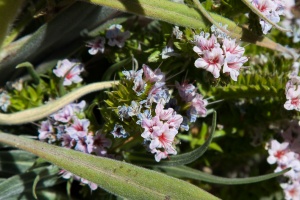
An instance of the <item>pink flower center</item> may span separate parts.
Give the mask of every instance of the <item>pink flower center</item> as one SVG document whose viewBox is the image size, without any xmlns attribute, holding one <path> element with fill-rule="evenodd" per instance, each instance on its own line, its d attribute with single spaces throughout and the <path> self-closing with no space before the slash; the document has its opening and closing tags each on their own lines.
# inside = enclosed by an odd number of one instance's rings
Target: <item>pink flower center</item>
<svg viewBox="0 0 300 200">
<path fill-rule="evenodd" d="M 279 159 L 286 153 L 283 151 L 277 151 L 275 155 L 274 156 Z"/>
<path fill-rule="evenodd" d="M 75 125 L 74 128 L 78 131 L 83 131 L 83 127 L 80 125 Z"/>
<path fill-rule="evenodd" d="M 298 106 L 299 104 L 299 99 L 298 98 L 294 98 L 291 100 L 291 104 L 295 106 Z"/>
<path fill-rule="evenodd" d="M 72 73 L 68 73 L 65 78 L 67 79 L 71 79 L 74 75 Z"/>
</svg>

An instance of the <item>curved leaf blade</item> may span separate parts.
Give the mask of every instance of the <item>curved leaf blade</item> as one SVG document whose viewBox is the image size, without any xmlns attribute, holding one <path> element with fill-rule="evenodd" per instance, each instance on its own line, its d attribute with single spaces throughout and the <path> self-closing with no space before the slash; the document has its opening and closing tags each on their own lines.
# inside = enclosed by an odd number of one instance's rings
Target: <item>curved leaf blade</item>
<svg viewBox="0 0 300 200">
<path fill-rule="evenodd" d="M 80 152 L 56 146 L 50 145 L 49 144 L 24 138 L 1 132 L 0 133 L 0 142 L 6 143 L 33 153 L 65 169 L 79 176 L 95 183 L 105 190 L 118 196 L 131 199 L 147 199 L 151 200 L 164 199 L 183 199 L 190 200 L 198 199 L 209 200 L 218 199 L 218 198 L 195 186 L 187 182 L 160 173 L 123 162 L 102 157 L 98 157 Z"/>
<path fill-rule="evenodd" d="M 57 174 L 59 170 L 58 169 L 57 167 L 51 166 L 47 166 L 49 167 L 45 167 L 37 168 L 31 171 L 17 175 L 11 177 L 0 183 L 0 195 L 1 199 L 5 199 L 12 198 L 16 199 L 22 194 L 27 192 L 32 191 L 33 183 L 36 177 L 39 173 L 43 172 L 41 178 L 43 178 L 37 186 L 37 188 L 43 188 L 50 187 L 58 183 L 58 178 Z M 65 181 L 62 178 L 61 181 Z"/>
<path fill-rule="evenodd" d="M 201 171 L 185 166 L 178 166 L 176 167 L 159 167 L 161 168 L 168 174 L 177 177 L 186 178 L 190 178 L 196 180 L 204 181 L 206 182 L 219 184 L 230 185 L 236 185 L 254 183 L 259 182 L 273 178 L 281 175 L 285 173 L 291 169 L 289 168 L 288 168 L 280 172 L 267 174 L 265 175 L 258 176 L 246 178 L 229 178 L 221 177 L 205 173 Z"/>
<path fill-rule="evenodd" d="M 60 109 L 66 105 L 87 94 L 97 91 L 109 88 L 111 88 L 113 85 L 118 83 L 118 81 L 107 81 L 105 82 L 93 83 L 79 88 L 56 100 L 48 103 L 42 106 L 21 111 L 15 113 L 11 113 L 7 114 L 0 113 L 0 124 L 9 125 L 15 125 L 27 123 L 42 119 L 50 115 Z"/>
</svg>

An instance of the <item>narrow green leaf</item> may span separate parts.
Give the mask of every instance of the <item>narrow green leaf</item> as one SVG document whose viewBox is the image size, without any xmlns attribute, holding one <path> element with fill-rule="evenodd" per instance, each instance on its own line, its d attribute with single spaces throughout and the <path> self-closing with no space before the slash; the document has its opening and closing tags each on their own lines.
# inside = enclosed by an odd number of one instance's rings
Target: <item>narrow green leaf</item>
<svg viewBox="0 0 300 200">
<path fill-rule="evenodd" d="M 41 181 L 37 188 L 44 188 L 52 186 L 59 183 L 60 182 L 57 182 L 58 177 L 57 175 L 58 171 L 59 171 L 57 167 L 51 166 L 47 166 L 49 167 L 44 167 L 38 168 L 28 172 L 13 176 L 10 178 L 0 183 L 0 195 L 1 199 L 5 199 L 15 197 L 13 198 L 18 199 L 18 196 L 27 191 L 32 191 L 32 186 L 35 179 L 37 175 L 38 174 L 42 171 L 46 171 L 41 178 L 45 179 L 45 181 Z M 53 180 L 54 177 L 54 182 Z M 60 180 L 63 181 L 65 180 Z"/>
<path fill-rule="evenodd" d="M 36 156 L 35 155 L 25 151 L 19 150 L 11 150 L 9 151 L 0 151 L 0 167 L 1 165 L 0 171 L 4 173 L 15 174 L 24 172 L 30 168 L 34 162 L 36 158 Z"/>
<path fill-rule="evenodd" d="M 17 65 L 16 68 L 19 68 L 26 67 L 35 84 L 38 85 L 40 81 L 40 77 L 35 70 L 33 65 L 29 62 L 24 62 L 22 63 Z"/>
<path fill-rule="evenodd" d="M 103 75 L 102 80 L 105 81 L 111 80 L 112 75 L 118 70 L 128 64 L 132 61 L 132 58 L 129 58 L 125 59 L 119 62 L 112 65 L 107 69 Z"/>
<path fill-rule="evenodd" d="M 178 166 L 176 167 L 159 167 L 161 168 L 168 174 L 176 177 L 185 178 L 190 178 L 196 180 L 204 181 L 206 182 L 219 184 L 232 185 L 236 185 L 254 183 L 270 179 L 282 175 L 291 169 L 289 168 L 284 170 L 280 172 L 263 175 L 254 177 L 244 178 L 229 178 L 221 177 L 205 173 L 201 171 L 185 166 Z"/>
<path fill-rule="evenodd" d="M 33 153 L 66 170 L 95 183 L 105 190 L 118 196 L 131 199 L 145 199 L 149 200 L 166 199 L 207 200 L 218 199 L 218 198 L 195 186 L 187 182 L 150 170 L 135 166 L 131 164 L 103 157 L 99 157 L 77 151 L 75 151 L 41 142 L 28 139 L 1 132 L 0 133 L 0 142 L 8 144 L 25 150 Z"/>
<path fill-rule="evenodd" d="M 171 166 L 175 166 L 188 164 L 196 160 L 203 155 L 209 146 L 212 140 L 213 136 L 215 132 L 217 115 L 216 111 L 213 111 L 213 116 L 211 132 L 208 138 L 203 145 L 197 148 L 190 152 L 172 156 L 171 155 L 169 160 L 161 160 L 160 162 L 156 162 L 153 158 L 153 155 L 152 157 L 142 154 L 134 153 L 127 155 L 127 159 L 134 163 L 146 166 L 146 165 Z"/>
<path fill-rule="evenodd" d="M 66 105 L 87 94 L 97 91 L 109 88 L 118 83 L 118 81 L 106 81 L 108 82 L 93 83 L 82 87 L 75 90 L 60 98 L 45 105 L 39 107 L 33 108 L 18 112 L 8 114 L 0 113 L 0 124 L 11 125 L 22 124 L 31 122 L 42 119 L 62 108 Z M 24 89 L 20 92 L 25 91 Z M 28 94 L 26 93 L 26 91 L 24 95 Z"/>
</svg>

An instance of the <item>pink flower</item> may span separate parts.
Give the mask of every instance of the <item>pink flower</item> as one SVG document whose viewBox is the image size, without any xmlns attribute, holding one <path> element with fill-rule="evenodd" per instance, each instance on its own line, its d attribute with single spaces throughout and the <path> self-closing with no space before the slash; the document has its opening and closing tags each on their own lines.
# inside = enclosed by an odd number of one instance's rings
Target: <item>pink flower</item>
<svg viewBox="0 0 300 200">
<path fill-rule="evenodd" d="M 149 146 L 150 149 L 158 149 L 163 148 L 165 152 L 166 152 L 169 154 L 177 154 L 177 153 L 173 146 L 174 139 L 178 131 L 174 129 L 169 129 L 169 128 L 168 124 L 164 124 L 159 131 L 155 132 L 155 133 L 152 137 L 151 142 Z"/>
<path fill-rule="evenodd" d="M 234 55 L 240 57 L 244 54 L 245 50 L 245 49 L 237 44 L 236 45 L 236 41 L 234 38 L 233 40 L 231 39 L 224 38 L 222 47 L 226 56 L 229 54 L 233 54 Z"/>
<path fill-rule="evenodd" d="M 300 183 L 298 182 L 296 182 L 292 184 L 285 184 L 284 190 L 285 198 L 287 200 L 299 200 L 300 196 Z"/>
<path fill-rule="evenodd" d="M 105 45 L 105 38 L 101 37 L 99 37 L 99 38 L 92 41 L 88 42 L 86 46 L 91 48 L 88 50 L 89 54 L 94 55 L 95 55 L 99 52 L 104 53 Z"/>
<path fill-rule="evenodd" d="M 107 153 L 105 149 L 105 148 L 109 148 L 111 146 L 112 142 L 111 140 L 105 137 L 105 135 L 99 132 L 97 132 L 95 136 L 87 136 L 87 138 L 86 142 L 88 145 L 88 149 L 89 153 L 94 152 L 98 155 L 103 155 Z"/>
<path fill-rule="evenodd" d="M 160 162 L 161 159 L 164 159 L 168 157 L 168 153 L 166 151 L 156 150 L 158 149 L 153 149 L 152 148 L 151 153 L 155 154 L 155 158 L 156 162 Z"/>
<path fill-rule="evenodd" d="M 41 124 L 41 126 L 39 130 L 38 129 L 39 135 L 39 140 L 44 140 L 49 139 L 49 135 L 50 137 L 53 133 L 54 135 L 54 129 L 52 125 L 49 120 L 45 120 L 47 121 L 42 121 Z"/>
<path fill-rule="evenodd" d="M 85 137 L 87 135 L 88 131 L 88 127 L 90 124 L 89 120 L 87 119 L 82 119 L 74 118 L 73 124 L 70 127 L 66 128 L 66 132 L 73 138 L 77 140 L 78 140 L 78 137 Z"/>
<path fill-rule="evenodd" d="M 152 70 L 150 67 L 144 64 L 143 64 L 142 68 L 143 68 L 144 75 L 144 79 L 147 83 L 148 81 L 152 83 L 160 82 L 164 82 L 165 80 L 165 74 L 160 71 L 162 70 L 158 69 L 157 69 L 153 71 Z"/>
<path fill-rule="evenodd" d="M 195 61 L 195 66 L 198 68 L 202 68 L 212 73 L 215 78 L 218 78 L 220 75 L 221 66 L 222 66 L 224 62 L 224 58 L 222 49 L 218 48 L 215 48 L 210 51 L 204 51 L 204 53 L 203 57 L 199 58 Z"/>
<path fill-rule="evenodd" d="M 196 116 L 205 117 L 206 115 L 207 109 L 204 107 L 206 107 L 208 103 L 207 100 L 204 100 L 202 95 L 197 93 L 191 103 L 192 103 L 192 110 L 194 111 L 191 111 L 192 113 L 198 115 Z"/>
<path fill-rule="evenodd" d="M 160 121 L 158 116 L 156 116 L 151 119 L 144 118 L 143 117 L 141 125 L 143 129 L 144 127 L 144 131 L 141 135 L 144 139 L 148 139 L 152 137 L 152 135 L 156 133 L 156 132 L 160 130 L 163 125 L 164 124 Z"/>
<path fill-rule="evenodd" d="M 191 102 L 194 97 L 196 93 L 196 89 L 197 90 L 195 86 L 191 84 L 186 83 L 188 82 L 184 82 L 180 85 L 177 81 L 175 83 L 176 87 L 178 90 L 180 97 L 186 102 Z"/>
<path fill-rule="evenodd" d="M 270 0 L 252 0 L 252 3 L 262 14 L 267 15 L 272 11 L 276 9 L 276 3 L 275 5 L 274 1 Z"/>
<path fill-rule="evenodd" d="M 300 91 L 299 77 L 297 76 L 295 77 L 291 77 L 291 79 L 287 82 L 285 91 L 287 100 L 284 105 L 284 108 L 288 110 L 295 110 L 300 111 Z"/>
<path fill-rule="evenodd" d="M 118 24 L 116 25 L 111 25 L 107 31 L 106 33 L 106 37 L 109 41 L 108 40 L 108 45 L 113 46 L 119 46 L 117 47 L 122 48 L 124 45 L 126 40 L 130 37 L 130 33 L 129 31 L 121 32 L 122 27 L 123 26 Z"/>
<path fill-rule="evenodd" d="M 63 122 L 65 123 L 70 121 L 72 119 L 73 115 L 74 114 L 73 109 L 71 105 L 69 105 L 65 106 L 65 107 L 54 114 L 52 116 L 56 121 Z"/>
<path fill-rule="evenodd" d="M 162 104 L 158 103 L 155 110 L 156 116 L 158 116 L 160 120 L 164 120 L 164 121 L 168 120 L 172 117 L 174 110 L 172 108 L 168 108 L 167 110 L 162 109 L 165 107 Z"/>
<path fill-rule="evenodd" d="M 61 141 L 62 139 L 62 144 L 61 144 L 63 147 L 70 148 L 74 147 L 76 144 L 76 140 L 73 138 L 68 134 L 62 134 Z"/>
<path fill-rule="evenodd" d="M 267 159 L 267 160 L 269 164 L 273 164 L 277 162 L 278 164 L 282 163 L 285 164 L 289 162 L 290 160 L 294 159 L 295 153 L 293 152 L 289 152 L 288 149 L 289 143 L 287 142 L 279 143 L 278 141 L 274 140 L 271 141 L 270 149 L 268 150 L 269 156 Z"/>
<path fill-rule="evenodd" d="M 225 59 L 223 69 L 223 73 L 229 73 L 232 80 L 237 81 L 237 76 L 238 78 L 240 68 L 242 67 L 244 63 L 248 61 L 248 58 L 246 57 L 239 57 L 235 55 L 229 54 L 228 54 Z"/>
<path fill-rule="evenodd" d="M 64 81 L 63 84 L 64 86 L 68 86 L 72 84 L 73 83 L 78 83 L 82 81 L 82 78 L 79 76 L 80 74 L 83 70 L 83 65 L 79 63 L 75 62 L 72 62 L 67 59 L 65 59 L 63 60 L 58 62 L 56 69 L 53 70 L 53 73 L 58 77 L 64 77 Z"/>
<path fill-rule="evenodd" d="M 205 54 L 203 53 L 206 51 L 211 51 L 215 48 L 219 48 L 220 46 L 221 45 L 217 42 L 217 38 L 213 35 L 208 39 L 207 38 L 208 35 L 204 36 L 204 33 L 200 34 L 202 35 L 196 35 L 194 39 L 195 41 L 193 42 L 197 45 L 193 47 L 194 52 L 195 52 L 199 55 Z"/>
</svg>

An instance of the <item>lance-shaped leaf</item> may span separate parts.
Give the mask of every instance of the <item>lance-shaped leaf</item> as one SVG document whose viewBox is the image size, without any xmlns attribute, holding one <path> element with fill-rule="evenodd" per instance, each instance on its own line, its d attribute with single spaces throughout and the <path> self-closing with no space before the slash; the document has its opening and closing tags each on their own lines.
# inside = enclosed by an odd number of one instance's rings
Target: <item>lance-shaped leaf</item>
<svg viewBox="0 0 300 200">
<path fill-rule="evenodd" d="M 35 181 L 37 175 L 41 174 L 40 177 L 41 181 L 37 184 L 35 189 L 51 187 L 64 181 L 66 180 L 60 179 L 57 175 L 58 171 L 59 171 L 57 167 L 51 166 L 47 166 L 49 167 L 42 167 L 17 175 L 11 177 L 0 183 L 0 199 L 17 199 L 21 197 L 23 195 L 29 195 L 31 198 L 28 199 L 33 199 L 32 190 L 34 181 Z"/>
<path fill-rule="evenodd" d="M 1 132 L 0 133 L 0 142 L 8 144 L 25 150 L 33 153 L 66 170 L 95 183 L 105 190 L 118 196 L 130 199 L 146 199 L 150 200 L 165 199 L 184 199 L 189 200 L 200 199 L 207 200 L 218 199 L 218 198 L 195 186 L 187 182 L 160 173 L 123 162 L 107 158 L 95 156 L 45 143 L 24 138 Z"/>
<path fill-rule="evenodd" d="M 212 140 L 213 136 L 215 132 L 217 115 L 216 111 L 213 111 L 213 116 L 211 132 L 209 136 L 203 145 L 197 148 L 190 152 L 177 155 L 173 156 L 170 156 L 169 160 L 162 160 L 159 162 L 154 161 L 153 156 L 143 155 L 145 154 L 133 153 L 127 155 L 127 159 L 136 164 L 142 165 L 144 166 L 148 165 L 169 166 L 175 166 L 188 164 L 196 160 L 204 154 Z"/>
<path fill-rule="evenodd" d="M 175 167 L 159 167 L 168 174 L 176 177 L 185 178 L 190 178 L 196 180 L 204 181 L 206 182 L 219 184 L 232 185 L 246 184 L 259 182 L 283 175 L 285 173 L 291 169 L 289 168 L 288 168 L 280 172 L 263 175 L 259 176 L 244 178 L 229 178 L 221 177 L 202 172 L 203 171 L 196 170 L 192 168 L 185 166 L 179 166 Z"/>
<path fill-rule="evenodd" d="M 2 173 L 11 174 L 23 173 L 24 172 L 30 168 L 32 166 L 36 159 L 36 156 L 32 154 L 25 151 L 17 150 L 11 150 L 7 151 L 0 151 L 0 170 Z"/>
<path fill-rule="evenodd" d="M 205 11 L 205 9 L 201 9 L 201 14 L 194 8 L 188 6 L 184 4 L 176 3 L 166 0 L 109 0 L 111 1 L 103 0 L 83 0 L 89 2 L 95 4 L 106 6 L 126 12 L 141 15 L 173 24 L 185 27 L 200 29 L 204 29 L 208 25 L 204 22 L 208 20 L 212 23 L 212 21 L 218 22 L 214 23 L 218 28 L 218 23 L 219 23 L 226 24 L 228 25 L 228 30 L 231 37 L 255 44 L 259 46 L 265 47 L 270 49 L 283 52 L 288 53 L 297 58 L 298 56 L 293 53 L 289 50 L 281 45 L 273 41 L 266 37 L 256 35 L 252 33 L 246 28 L 242 28 L 235 23 L 231 20 L 221 16 L 215 13 Z M 199 7 L 199 1 L 193 1 L 198 3 L 195 5 Z"/>
</svg>

